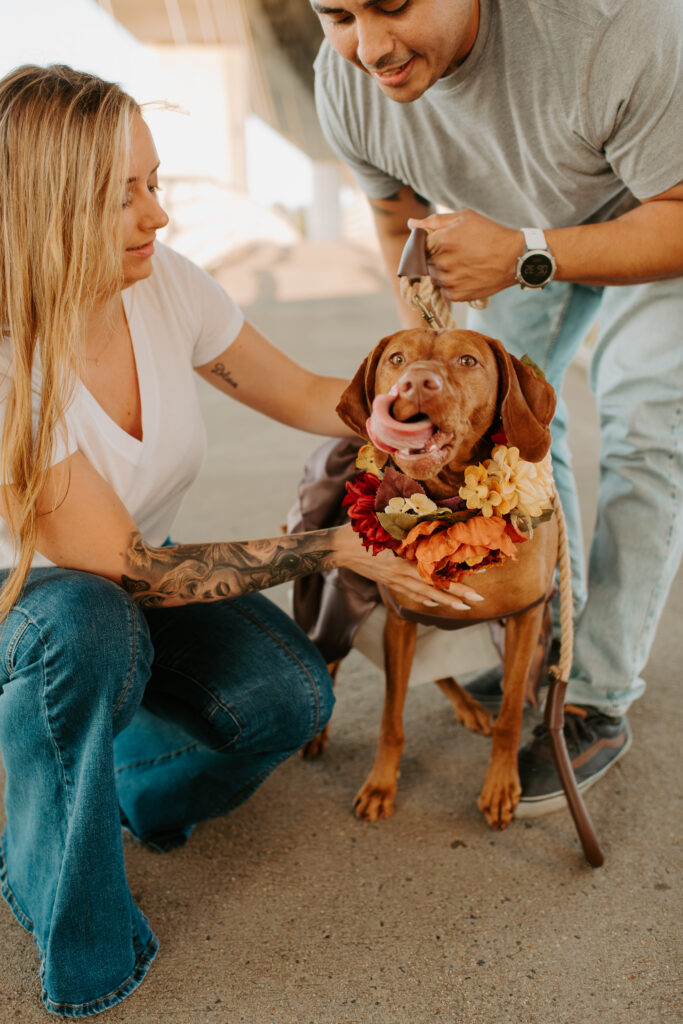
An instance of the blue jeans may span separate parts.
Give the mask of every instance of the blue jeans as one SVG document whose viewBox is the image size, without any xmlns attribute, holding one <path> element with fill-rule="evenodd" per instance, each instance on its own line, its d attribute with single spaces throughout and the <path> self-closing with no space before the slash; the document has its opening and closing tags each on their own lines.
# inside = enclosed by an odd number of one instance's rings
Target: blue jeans
<svg viewBox="0 0 683 1024">
<path fill-rule="evenodd" d="M 578 501 L 567 440 L 567 408 L 561 398 L 552 427 L 554 471 L 570 534 L 576 626 L 573 667 L 568 690 L 569 701 L 595 707 L 610 715 L 621 715 L 646 687 L 640 674 L 646 663 L 666 597 L 681 560 L 683 545 L 683 279 L 631 286 L 601 288 L 554 282 L 542 291 L 506 290 L 491 298 L 488 309 L 468 314 L 468 327 L 501 339 L 514 355 L 529 354 L 560 393 L 563 375 L 591 324 L 597 319 L 599 335 L 591 361 L 590 382 L 600 418 L 601 440 L 597 521 L 590 551 L 588 582 L 585 573 Z"/>
<path fill-rule="evenodd" d="M 0 848 L 2 893 L 21 924 L 32 934 L 40 956 L 43 999 L 48 1011 L 73 1018 L 90 1015 L 113 1006 L 140 985 L 157 951 L 157 940 L 131 896 L 125 874 L 121 822 L 140 839 L 163 851 L 184 842 L 196 822 L 226 812 L 245 800 L 279 763 L 317 733 L 331 714 L 333 699 L 330 678 L 322 658 L 297 625 L 259 593 L 231 601 L 142 611 L 119 586 L 95 575 L 59 569 L 35 569 L 0 631 L 0 743 L 7 779 L 5 798 L 7 821 Z"/>
</svg>

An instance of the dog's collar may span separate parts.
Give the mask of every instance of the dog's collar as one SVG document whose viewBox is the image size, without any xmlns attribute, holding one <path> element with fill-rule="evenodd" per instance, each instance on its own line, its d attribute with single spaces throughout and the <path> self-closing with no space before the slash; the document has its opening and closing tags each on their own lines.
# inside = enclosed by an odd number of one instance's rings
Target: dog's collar
<svg viewBox="0 0 683 1024">
<path fill-rule="evenodd" d="M 465 467 L 463 484 L 452 498 L 430 499 L 420 483 L 390 467 L 382 471 L 382 459 L 371 444 L 360 448 L 356 464 L 362 473 L 346 484 L 347 494 L 343 501 L 354 529 L 360 536 L 365 547 L 372 548 L 373 555 L 388 547 L 401 556 L 417 562 L 420 573 L 436 586 L 445 589 L 451 581 L 515 557 L 515 545 L 530 538 L 535 527 L 551 517 L 554 488 L 550 454 L 537 464 L 520 459 L 517 448 L 498 442 L 501 434 L 494 434 L 491 456 L 482 462 Z"/>
</svg>

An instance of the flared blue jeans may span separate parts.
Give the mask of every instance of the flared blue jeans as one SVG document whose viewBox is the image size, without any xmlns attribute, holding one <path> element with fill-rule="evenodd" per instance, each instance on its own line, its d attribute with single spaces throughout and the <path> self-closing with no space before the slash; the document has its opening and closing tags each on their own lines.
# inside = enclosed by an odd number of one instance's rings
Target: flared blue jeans
<svg viewBox="0 0 683 1024">
<path fill-rule="evenodd" d="M 331 680 L 321 657 L 296 624 L 260 593 L 230 601 L 142 611 L 119 586 L 95 575 L 53 568 L 33 570 L 19 600 L 0 629 L 0 747 L 6 771 L 5 803 L 7 820 L 0 851 L 1 891 L 20 923 L 31 933 L 40 956 L 43 999 L 48 1011 L 68 1017 L 89 1016 L 113 1006 L 140 985 L 157 951 L 157 939 L 131 896 L 125 873 L 121 826 L 161 851 L 184 843 L 195 822 L 226 813 L 246 799 L 280 762 L 320 731 L 332 712 Z"/>
<path fill-rule="evenodd" d="M 561 397 L 552 426 L 554 471 L 570 534 L 576 623 L 573 666 L 567 696 L 572 702 L 595 707 L 612 716 L 621 715 L 646 687 L 642 676 L 663 607 L 683 552 L 683 279 L 625 287 L 590 287 L 553 281 L 544 291 L 508 289 L 491 298 L 487 310 L 468 313 L 468 327 L 498 338 L 518 357 L 528 352 L 560 394 L 564 374 L 591 325 L 598 320 L 598 338 L 592 354 L 589 377 L 600 420 L 599 481 L 597 517 L 586 578 L 577 493 L 567 438 L 567 408 Z"/>
</svg>

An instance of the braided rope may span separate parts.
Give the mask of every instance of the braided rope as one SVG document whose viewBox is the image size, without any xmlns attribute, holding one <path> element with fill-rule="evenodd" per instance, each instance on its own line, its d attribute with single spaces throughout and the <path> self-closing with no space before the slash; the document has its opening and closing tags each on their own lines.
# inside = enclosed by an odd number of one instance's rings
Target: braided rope
<svg viewBox="0 0 683 1024">
<path fill-rule="evenodd" d="M 456 322 L 452 315 L 450 304 L 443 296 L 440 289 L 433 284 L 431 277 L 424 276 L 411 281 L 406 276 L 399 279 L 401 297 L 406 304 L 414 307 L 421 311 L 424 317 L 423 307 L 431 309 L 441 324 L 432 324 L 432 326 L 453 329 L 457 328 Z"/>
<path fill-rule="evenodd" d="M 568 534 L 566 520 L 556 486 L 554 492 L 554 506 L 558 527 L 558 551 L 560 602 L 560 619 L 561 639 L 560 656 L 558 665 L 550 667 L 549 672 L 561 680 L 568 681 L 572 663 L 573 637 L 573 604 L 571 578 L 571 569 Z"/>
</svg>

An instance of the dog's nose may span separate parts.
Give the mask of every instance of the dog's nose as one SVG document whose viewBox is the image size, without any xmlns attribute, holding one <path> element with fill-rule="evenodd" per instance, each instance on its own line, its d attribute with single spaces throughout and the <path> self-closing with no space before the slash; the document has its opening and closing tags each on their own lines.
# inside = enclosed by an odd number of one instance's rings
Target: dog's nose
<svg viewBox="0 0 683 1024">
<path fill-rule="evenodd" d="M 442 378 L 436 373 L 430 370 L 414 368 L 406 372 L 397 383 L 397 388 L 399 396 L 405 399 L 418 399 L 422 397 L 432 397 L 444 388 Z"/>
</svg>

